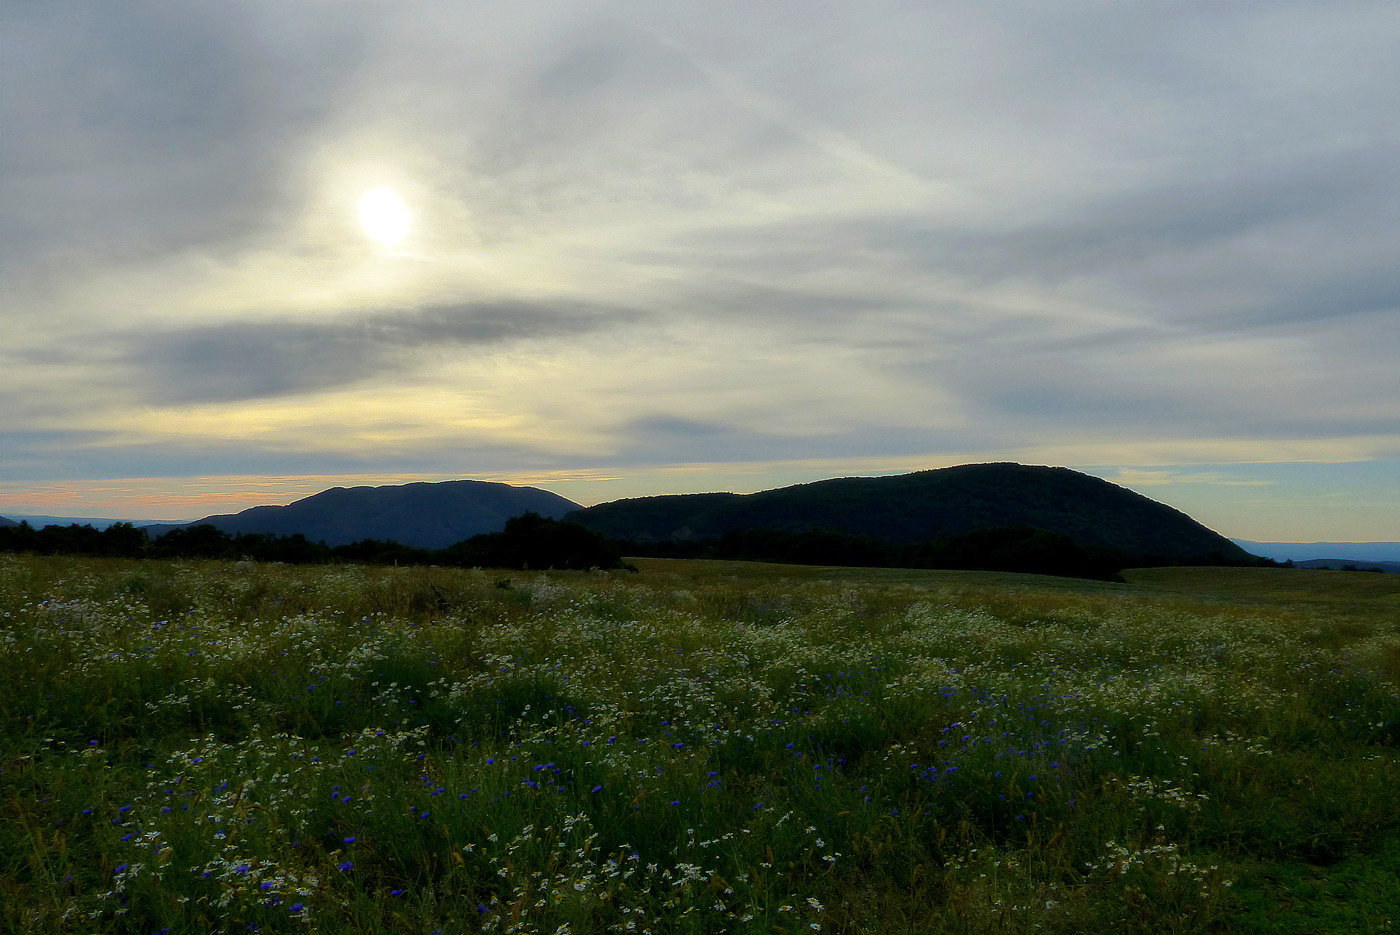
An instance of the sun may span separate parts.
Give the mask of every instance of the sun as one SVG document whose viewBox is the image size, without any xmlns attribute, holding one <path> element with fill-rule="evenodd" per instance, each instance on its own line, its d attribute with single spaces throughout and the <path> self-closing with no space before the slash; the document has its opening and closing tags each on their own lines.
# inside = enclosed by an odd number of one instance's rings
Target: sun
<svg viewBox="0 0 1400 935">
<path fill-rule="evenodd" d="M 394 191 L 386 186 L 368 191 L 361 199 L 359 205 L 360 220 L 368 236 L 379 241 L 387 247 L 393 247 L 407 235 L 411 214 L 407 207 Z"/>
</svg>

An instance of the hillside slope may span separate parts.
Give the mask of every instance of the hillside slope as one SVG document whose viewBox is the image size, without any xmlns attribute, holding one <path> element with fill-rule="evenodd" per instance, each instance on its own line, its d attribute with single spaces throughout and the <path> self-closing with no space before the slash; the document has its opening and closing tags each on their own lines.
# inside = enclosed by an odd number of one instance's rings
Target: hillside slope
<svg viewBox="0 0 1400 935">
<path fill-rule="evenodd" d="M 824 530 L 900 543 L 911 543 L 1005 527 L 1030 527 L 1069 537 L 1081 546 L 1111 550 L 1147 561 L 1176 564 L 1251 560 L 1244 550 L 1179 511 L 1111 483 L 1064 468 L 995 463 L 966 465 L 890 477 L 842 478 L 748 494 L 706 494 L 640 498 L 597 505 L 570 515 L 569 519 L 613 538 L 652 542 L 716 539 L 740 530 L 754 529 L 793 532 Z"/>
<path fill-rule="evenodd" d="M 235 514 L 217 515 L 180 526 L 212 525 L 228 533 L 302 534 L 311 540 L 335 546 L 366 539 L 392 540 L 412 547 L 441 549 L 475 535 L 501 531 L 508 519 L 530 512 L 555 520 L 580 507 L 571 500 L 537 488 L 468 480 L 375 487 L 333 488 L 284 506 L 259 506 Z M 146 527 L 153 535 L 181 526 Z"/>
</svg>

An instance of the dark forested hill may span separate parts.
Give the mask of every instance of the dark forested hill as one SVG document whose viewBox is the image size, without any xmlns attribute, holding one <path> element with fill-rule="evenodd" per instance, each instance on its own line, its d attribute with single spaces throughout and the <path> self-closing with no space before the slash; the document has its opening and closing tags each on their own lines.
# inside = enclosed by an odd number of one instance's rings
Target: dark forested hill
<svg viewBox="0 0 1400 935">
<path fill-rule="evenodd" d="M 835 479 L 743 495 L 709 494 L 637 498 L 598 505 L 570 515 L 569 519 L 612 538 L 640 542 L 713 541 L 747 529 L 798 533 L 820 530 L 900 544 L 908 544 L 1013 527 L 1041 530 L 1067 538 L 1086 548 L 1107 550 L 1148 564 L 1184 564 L 1252 560 L 1246 551 L 1176 510 L 1109 482 L 1064 468 L 997 463 L 967 465 L 889 477 Z"/>
<path fill-rule="evenodd" d="M 309 540 L 335 546 L 366 539 L 387 540 L 418 548 L 439 549 L 480 534 L 502 531 L 508 519 L 530 512 L 555 520 L 580 506 L 558 495 L 537 488 L 478 481 L 462 480 L 397 486 L 333 488 L 284 506 L 261 506 L 233 514 L 212 516 L 183 526 L 210 525 L 229 533 L 302 534 Z M 152 534 L 179 527 L 147 527 Z"/>
<path fill-rule="evenodd" d="M 0 527 L 16 526 L 18 523 L 14 521 L 4 517 L 0 517 Z"/>
</svg>

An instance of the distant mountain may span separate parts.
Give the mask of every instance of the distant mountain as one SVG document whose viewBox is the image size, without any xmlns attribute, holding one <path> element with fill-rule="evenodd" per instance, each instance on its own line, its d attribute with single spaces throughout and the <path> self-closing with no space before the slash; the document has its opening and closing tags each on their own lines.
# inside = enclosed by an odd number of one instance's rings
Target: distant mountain
<svg viewBox="0 0 1400 935">
<path fill-rule="evenodd" d="M 1400 573 L 1400 562 L 1376 561 L 1345 559 L 1312 559 L 1293 563 L 1297 568 L 1360 571 L 1378 571 L 1388 573 Z"/>
<path fill-rule="evenodd" d="M 567 518 L 612 538 L 654 543 L 714 540 L 748 529 L 800 533 L 819 530 L 897 543 L 913 543 L 1013 527 L 1039 530 L 1065 537 L 1086 548 L 1109 550 L 1145 564 L 1247 562 L 1253 558 L 1243 549 L 1176 510 L 1106 481 L 1064 468 L 995 463 L 967 465 L 889 477 L 840 478 L 744 495 L 722 493 L 650 497 L 615 501 L 578 511 Z"/>
<path fill-rule="evenodd" d="M 37 530 L 52 525 L 60 526 L 85 525 L 101 530 L 118 523 L 130 523 L 136 526 L 143 526 L 155 524 L 171 525 L 172 521 L 158 521 L 147 519 L 119 519 L 95 517 L 75 517 L 34 514 L 15 514 L 10 518 L 15 521 L 25 521 Z"/>
<path fill-rule="evenodd" d="M 10 519 L 4 517 L 0 517 L 0 527 L 16 526 L 20 524 Z"/>
<path fill-rule="evenodd" d="M 1347 561 L 1386 562 L 1400 562 L 1400 542 L 1260 542 L 1236 539 L 1232 540 L 1250 553 L 1281 561 L 1292 561 L 1296 562 L 1326 559 L 1343 555 Z"/>
<path fill-rule="evenodd" d="M 508 519 L 530 512 L 555 520 L 579 508 L 579 504 L 538 488 L 467 480 L 375 487 L 333 488 L 284 506 L 259 506 L 235 514 L 217 515 L 186 524 L 145 526 L 152 536 L 169 530 L 207 524 L 229 533 L 302 534 L 308 539 L 336 546 L 366 539 L 391 540 L 410 547 L 440 549 L 476 535 L 502 531 Z"/>
</svg>

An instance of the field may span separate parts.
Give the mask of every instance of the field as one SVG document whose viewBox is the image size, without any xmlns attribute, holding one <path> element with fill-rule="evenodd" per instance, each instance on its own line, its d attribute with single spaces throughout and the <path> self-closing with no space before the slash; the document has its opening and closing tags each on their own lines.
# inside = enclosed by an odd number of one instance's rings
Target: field
<svg viewBox="0 0 1400 935">
<path fill-rule="evenodd" d="M 1400 928 L 1400 575 L 1279 569 L 1150 569 L 1127 572 L 1128 584 L 983 573 L 829 569 L 639 559 L 640 573 L 510 573 L 446 569 L 113 561 L 6 556 L 0 567 L 0 932 L 45 933 L 361 932 L 428 933 L 1379 932 Z"/>
</svg>

